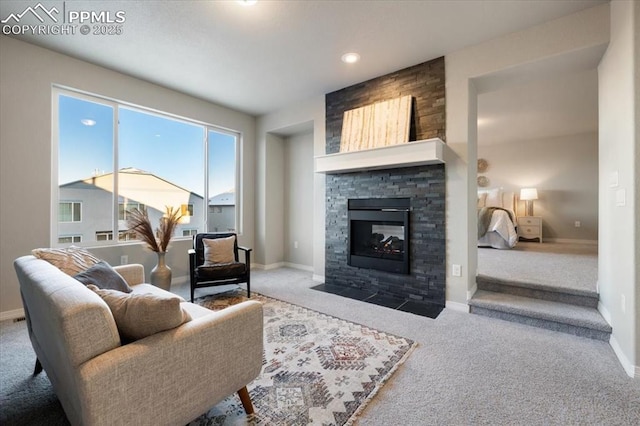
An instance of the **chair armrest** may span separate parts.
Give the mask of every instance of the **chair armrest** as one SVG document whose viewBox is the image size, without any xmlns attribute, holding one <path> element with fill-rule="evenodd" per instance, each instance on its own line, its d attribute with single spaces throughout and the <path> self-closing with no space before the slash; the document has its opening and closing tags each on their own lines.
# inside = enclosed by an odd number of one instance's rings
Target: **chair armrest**
<svg viewBox="0 0 640 426">
<path fill-rule="evenodd" d="M 263 338 L 263 316 L 262 305 L 255 301 L 248 301 L 194 319 L 174 329 L 159 333 L 107 352 L 81 365 L 78 371 L 78 380 L 86 424 L 115 424 L 117 419 L 126 419 L 129 424 L 143 423 L 150 424 L 186 424 L 226 397 L 236 392 L 258 376 L 262 368 Z M 114 392 L 118 388 L 127 392 Z"/>
<path fill-rule="evenodd" d="M 243 251 L 245 254 L 245 263 L 247 268 L 250 268 L 251 263 L 250 258 L 250 254 L 252 250 L 253 249 L 249 248 L 238 246 L 238 249 Z"/>
<path fill-rule="evenodd" d="M 140 284 L 145 282 L 145 275 L 144 266 L 141 264 L 129 264 L 125 265 L 120 265 L 113 267 L 125 280 L 129 286 Z"/>
</svg>

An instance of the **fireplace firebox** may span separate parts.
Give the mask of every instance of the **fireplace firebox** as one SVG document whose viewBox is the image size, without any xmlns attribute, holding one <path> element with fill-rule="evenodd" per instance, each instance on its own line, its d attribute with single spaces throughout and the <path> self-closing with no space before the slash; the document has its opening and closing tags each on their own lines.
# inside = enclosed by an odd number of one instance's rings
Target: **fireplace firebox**
<svg viewBox="0 0 640 426">
<path fill-rule="evenodd" d="M 380 198 L 378 199 L 348 199 L 348 265 L 356 267 L 380 270 L 400 274 L 409 274 L 409 220 L 410 198 Z"/>
</svg>

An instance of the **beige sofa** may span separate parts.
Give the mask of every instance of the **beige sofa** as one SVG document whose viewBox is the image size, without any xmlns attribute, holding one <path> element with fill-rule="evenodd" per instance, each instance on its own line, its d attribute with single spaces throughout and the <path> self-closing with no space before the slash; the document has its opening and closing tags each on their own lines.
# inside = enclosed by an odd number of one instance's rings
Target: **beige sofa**
<svg viewBox="0 0 640 426">
<path fill-rule="evenodd" d="M 181 304 L 193 319 L 176 328 L 155 334 L 122 346 L 111 311 L 100 296 L 47 262 L 31 256 L 23 256 L 14 262 L 19 282 L 30 337 L 37 357 L 47 374 L 71 424 L 80 425 L 182 425 L 198 417 L 224 398 L 236 392 L 240 394 L 245 410 L 252 410 L 245 386 L 259 375 L 262 365 L 263 339 L 263 317 L 261 303 L 248 301 L 217 312 L 186 302 Z M 115 267 L 136 293 L 161 293 L 165 291 L 144 283 L 144 270 L 141 264 Z"/>
</svg>

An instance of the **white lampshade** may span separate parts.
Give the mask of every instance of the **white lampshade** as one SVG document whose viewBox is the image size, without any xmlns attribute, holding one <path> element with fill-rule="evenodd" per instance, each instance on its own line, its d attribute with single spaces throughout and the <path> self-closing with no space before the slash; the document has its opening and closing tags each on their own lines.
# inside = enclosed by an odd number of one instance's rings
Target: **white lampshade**
<svg viewBox="0 0 640 426">
<path fill-rule="evenodd" d="M 522 188 L 520 192 L 520 199 L 524 201 L 533 200 L 537 200 L 538 198 L 537 188 Z"/>
</svg>

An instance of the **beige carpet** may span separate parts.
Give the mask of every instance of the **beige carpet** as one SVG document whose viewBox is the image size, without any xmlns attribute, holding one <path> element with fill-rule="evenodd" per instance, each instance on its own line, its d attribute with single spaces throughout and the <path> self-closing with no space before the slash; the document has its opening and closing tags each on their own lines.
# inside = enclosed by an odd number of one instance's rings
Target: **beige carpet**
<svg viewBox="0 0 640 426">
<path fill-rule="evenodd" d="M 496 278 L 517 281 L 556 286 L 557 287 L 581 290 L 596 291 L 597 281 L 597 267 L 598 263 L 597 252 L 597 246 L 584 244 L 552 243 L 527 243 L 519 242 L 512 250 L 501 250 L 489 248 L 478 248 L 478 274 L 485 275 Z"/>
</svg>

